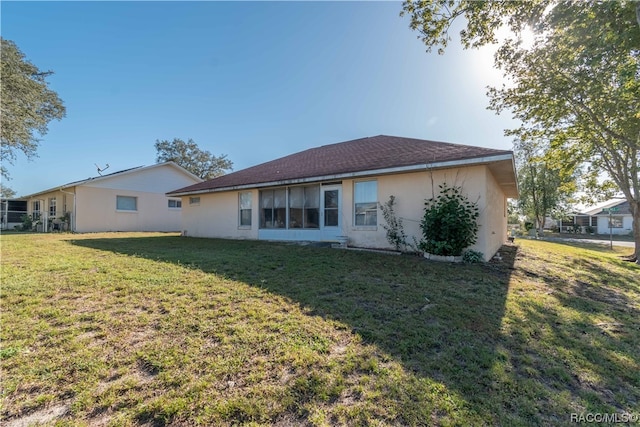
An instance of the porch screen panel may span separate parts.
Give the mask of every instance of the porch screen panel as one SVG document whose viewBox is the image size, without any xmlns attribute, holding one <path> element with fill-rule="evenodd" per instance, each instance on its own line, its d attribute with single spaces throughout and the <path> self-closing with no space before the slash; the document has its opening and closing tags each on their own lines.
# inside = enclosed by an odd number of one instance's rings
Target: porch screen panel
<svg viewBox="0 0 640 427">
<path fill-rule="evenodd" d="M 283 188 L 274 190 L 274 217 L 274 228 L 286 228 L 286 189 Z"/>
<path fill-rule="evenodd" d="M 260 216 L 260 228 L 273 228 L 273 190 L 264 190 L 259 192 Z"/>
<path fill-rule="evenodd" d="M 304 217 L 303 213 L 304 207 L 304 187 L 293 187 L 289 189 L 289 228 L 304 228 Z"/>
<path fill-rule="evenodd" d="M 320 186 L 310 186 L 308 187 L 304 187 L 304 228 L 310 228 L 315 229 L 319 228 L 319 217 L 320 195 Z"/>
<path fill-rule="evenodd" d="M 260 228 L 285 228 L 286 222 L 286 193 L 285 189 L 278 189 L 274 190 L 264 190 L 260 191 Z"/>
</svg>

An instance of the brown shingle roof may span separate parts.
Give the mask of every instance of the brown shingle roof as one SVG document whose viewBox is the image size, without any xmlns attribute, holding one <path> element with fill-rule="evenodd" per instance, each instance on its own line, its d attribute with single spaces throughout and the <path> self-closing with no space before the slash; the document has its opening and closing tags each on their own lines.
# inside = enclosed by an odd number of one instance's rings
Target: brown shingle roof
<svg viewBox="0 0 640 427">
<path fill-rule="evenodd" d="M 313 148 L 225 175 L 210 180 L 173 191 L 167 194 L 183 194 L 222 190 L 252 185 L 301 180 L 319 179 L 337 175 L 394 168 L 408 167 L 416 165 L 428 165 L 441 162 L 456 161 L 513 153 L 511 151 L 408 138 L 379 135 Z"/>
</svg>

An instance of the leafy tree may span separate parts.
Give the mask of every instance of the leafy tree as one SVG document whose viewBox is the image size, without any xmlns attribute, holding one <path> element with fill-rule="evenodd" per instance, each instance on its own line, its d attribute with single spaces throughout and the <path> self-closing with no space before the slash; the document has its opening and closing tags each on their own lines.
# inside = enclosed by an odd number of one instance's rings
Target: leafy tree
<svg viewBox="0 0 640 427">
<path fill-rule="evenodd" d="M 12 165 L 16 158 L 16 152 L 22 152 L 29 160 L 37 155 L 36 151 L 40 141 L 35 134 L 43 136 L 48 132 L 47 124 L 54 119 L 61 119 L 65 116 L 66 110 L 56 92 L 49 89 L 46 79 L 53 71 L 41 71 L 35 65 L 28 61 L 13 41 L 0 38 L 1 51 L 0 56 L 1 60 L 0 79 L 1 86 L 0 103 L 2 120 L 0 122 L 0 159 L 3 163 L 1 170 L 2 176 L 8 179 L 8 171 L 5 166 L 6 162 Z"/>
<path fill-rule="evenodd" d="M 213 155 L 208 151 L 201 150 L 191 138 L 186 142 L 175 137 L 172 141 L 162 140 L 157 140 L 154 146 L 157 151 L 156 161 L 159 163 L 170 161 L 174 162 L 201 178 L 206 180 L 214 178 L 218 176 L 224 175 L 226 171 L 232 169 L 233 163 L 223 155 L 218 157 Z"/>
<path fill-rule="evenodd" d="M 4 198 L 9 199 L 15 197 L 16 193 L 13 189 L 10 188 L 3 185 L 0 185 L 0 197 L 4 199 Z"/>
<path fill-rule="evenodd" d="M 520 209 L 518 204 L 516 200 L 509 199 L 507 206 L 508 220 L 508 224 L 520 224 L 521 220 L 520 213 Z"/>
<path fill-rule="evenodd" d="M 519 199 L 519 206 L 522 213 L 534 221 L 540 233 L 543 232 L 545 220 L 552 213 L 556 214 L 566 210 L 567 205 L 571 200 L 570 198 L 576 190 L 576 180 L 572 170 L 568 171 L 545 157 L 545 144 L 539 141 L 520 141 L 515 144 L 515 149 L 518 169 Z"/>
<path fill-rule="evenodd" d="M 425 1 L 406 0 L 403 4 L 403 14 L 409 15 L 411 28 L 418 30 L 428 49 L 438 46 L 441 53 L 449 40 L 449 30 L 454 20 L 461 16 L 467 19 L 466 26 L 459 35 L 464 47 L 476 47 L 497 41 L 497 29 L 506 24 L 514 35 L 502 41 L 495 57 L 496 66 L 502 70 L 509 83 L 500 88 L 489 88 L 490 108 L 499 113 L 507 109 L 522 122 L 521 126 L 506 132 L 521 140 L 530 140 L 543 136 L 551 142 L 548 157 L 567 159 L 566 165 L 574 168 L 576 161 L 588 162 L 587 180 L 596 185 L 596 176 L 605 174 L 622 192 L 630 205 L 634 220 L 635 257 L 640 264 L 640 179 L 639 175 L 640 123 L 640 3 L 628 0 L 612 1 L 558 1 L 536 0 L 525 2 L 489 2 L 437 0 Z M 522 33 L 529 28 L 538 35 L 531 47 L 522 43 Z M 603 190 L 598 185 L 590 189 L 594 194 Z"/>
</svg>

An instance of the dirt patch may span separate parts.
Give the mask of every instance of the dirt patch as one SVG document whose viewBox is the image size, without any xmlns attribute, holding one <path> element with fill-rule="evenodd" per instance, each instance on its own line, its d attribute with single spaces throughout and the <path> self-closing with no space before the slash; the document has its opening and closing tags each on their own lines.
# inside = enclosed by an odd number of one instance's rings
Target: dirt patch
<svg viewBox="0 0 640 427">
<path fill-rule="evenodd" d="M 68 402 L 54 406 L 51 406 L 26 415 L 21 417 L 9 420 L 3 425 L 6 427 L 26 427 L 31 425 L 35 425 L 48 423 L 64 416 L 69 412 L 70 404 L 71 403 Z"/>
</svg>

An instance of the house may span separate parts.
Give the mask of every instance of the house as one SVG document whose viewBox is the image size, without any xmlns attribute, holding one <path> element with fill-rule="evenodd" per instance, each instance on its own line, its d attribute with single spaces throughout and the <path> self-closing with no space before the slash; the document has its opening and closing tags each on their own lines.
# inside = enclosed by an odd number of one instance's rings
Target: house
<svg viewBox="0 0 640 427">
<path fill-rule="evenodd" d="M 169 197 L 183 197 L 183 233 L 187 236 L 290 241 L 347 241 L 349 246 L 373 248 L 392 248 L 387 239 L 379 203 L 385 203 L 392 194 L 397 202 L 397 215 L 403 219 L 407 236 L 421 238 L 420 222 L 424 209 L 424 202 L 441 183 L 461 185 L 470 198 L 478 203 L 481 210 L 478 240 L 473 249 L 483 252 L 486 259 L 490 258 L 507 239 L 507 199 L 518 196 L 513 154 L 509 151 L 381 135 L 317 147 L 170 192 Z"/>
<path fill-rule="evenodd" d="M 629 202 L 624 199 L 612 199 L 600 204 L 582 209 L 581 212 L 574 213 L 571 217 L 565 220 L 559 221 L 559 226 L 560 232 L 576 232 L 585 233 L 588 231 L 599 234 L 632 234 L 633 217 L 630 208 Z"/>
<path fill-rule="evenodd" d="M 179 187 L 200 183 L 201 179 L 173 162 L 167 162 L 145 167 L 137 167 L 62 185 L 23 197 L 27 204 L 27 209 L 37 227 L 37 231 L 49 231 L 68 228 L 77 232 L 127 231 L 177 231 L 181 229 L 181 198 L 167 198 L 166 192 Z"/>
</svg>

